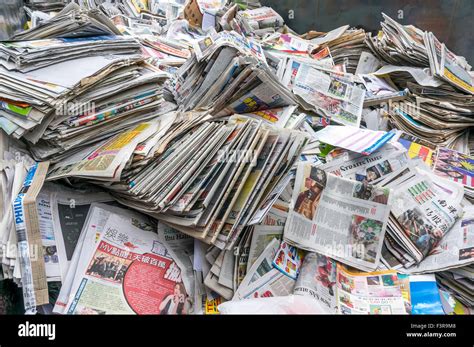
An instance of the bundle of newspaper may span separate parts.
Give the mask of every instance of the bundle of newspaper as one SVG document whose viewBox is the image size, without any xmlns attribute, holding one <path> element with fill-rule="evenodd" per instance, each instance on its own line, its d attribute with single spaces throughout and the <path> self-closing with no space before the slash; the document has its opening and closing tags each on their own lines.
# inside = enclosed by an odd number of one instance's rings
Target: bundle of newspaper
<svg viewBox="0 0 474 347">
<path fill-rule="evenodd" d="M 372 50 L 381 60 L 393 65 L 404 65 L 423 68 L 429 67 L 433 76 L 437 77 L 457 88 L 469 94 L 474 94 L 474 85 L 472 77 L 469 72 L 471 68 L 464 57 L 458 56 L 446 48 L 445 44 L 441 43 L 431 32 L 425 32 L 412 25 L 403 26 L 398 23 L 385 14 L 382 14 L 386 22 L 381 22 L 382 28 L 382 33 L 373 38 L 369 36 L 367 43 Z"/>
<path fill-rule="evenodd" d="M 77 4 L 70 3 L 55 16 L 33 28 L 19 33 L 11 38 L 16 41 L 23 40 L 32 40 L 48 38 L 67 37 L 83 37 L 107 35 L 120 35 L 120 33 L 108 17 L 98 10 L 91 10 L 89 11 L 81 9 Z"/>
<path fill-rule="evenodd" d="M 72 189 L 56 184 L 44 183 L 46 163 L 33 165 L 25 176 L 25 182 L 12 204 L 9 197 L 3 197 L 6 203 L 14 206 L 16 232 L 6 235 L 8 248 L 3 247 L 2 269 L 4 278 L 14 278 L 23 288 L 23 298 L 26 313 L 111 314 L 182 314 L 191 312 L 194 295 L 193 271 L 190 259 L 194 245 L 192 238 L 161 224 L 156 228 L 157 223 L 140 213 L 118 207 L 109 194 L 90 187 L 82 190 Z M 62 281 L 61 290 L 53 308 L 50 303 L 48 292 L 49 283 Z M 8 227 L 8 213 L 2 216 L 2 224 Z M 17 178 L 21 171 L 15 171 L 14 187 L 18 185 Z M 10 168 L 5 165 L 5 173 L 10 177 Z M 93 289 L 94 295 L 88 295 Z"/>
<path fill-rule="evenodd" d="M 366 42 L 380 61 L 374 66 L 379 66 L 383 63 L 388 64 L 375 71 L 371 71 L 374 75 L 381 76 L 389 75 L 400 88 L 407 88 L 411 95 L 407 100 L 397 102 L 390 106 L 389 113 L 394 126 L 439 146 L 454 148 L 467 142 L 468 133 L 467 129 L 472 126 L 474 121 L 473 116 L 474 81 L 470 66 L 464 57 L 458 56 L 452 52 L 431 33 L 425 32 L 411 25 L 405 26 L 401 25 L 389 17 L 383 14 L 385 20 L 382 24 L 382 32 L 376 37 L 369 37 Z"/>
<path fill-rule="evenodd" d="M 290 92 L 281 86 L 267 66 L 261 46 L 254 41 L 232 31 L 230 32 L 220 32 L 215 35 L 206 37 L 194 45 L 194 54 L 178 71 L 170 80 L 167 85 L 167 89 L 173 96 L 180 109 L 186 111 L 194 109 L 208 109 L 213 114 L 219 116 L 230 115 L 234 113 L 245 113 L 297 104 Z"/>
<path fill-rule="evenodd" d="M 10 139 L 2 132 L 0 132 L 0 197 L 1 214 L 0 221 L 0 249 L 2 269 L 0 273 L 0 278 L 5 279 L 15 279 L 18 284 L 20 276 L 19 260 L 17 257 L 16 246 L 17 240 L 14 222 L 16 216 L 12 208 L 13 203 L 22 188 L 23 183 L 27 175 L 28 170 L 34 163 L 24 146 Z"/>
<path fill-rule="evenodd" d="M 268 209 L 275 198 L 274 190 L 278 188 L 300 153 L 306 141 L 306 134 L 288 129 L 278 129 L 260 120 L 238 115 L 226 120 L 210 121 L 208 116 L 201 120 L 191 119 L 173 126 L 170 135 L 159 137 L 152 137 L 155 148 L 152 152 L 158 154 L 157 148 L 162 147 L 159 155 L 149 160 L 142 160 L 140 165 L 136 159 L 128 159 L 138 142 L 130 143 L 128 157 L 122 158 L 122 166 L 115 167 L 122 152 L 105 168 L 91 165 L 108 153 L 83 156 L 85 159 L 71 165 L 60 163 L 49 173 L 49 179 L 72 176 L 108 181 L 122 179 L 116 183 L 103 183 L 122 204 L 149 214 L 186 233 L 222 248 L 231 248 L 241 234 L 243 228 L 254 220 L 259 220 Z"/>
<path fill-rule="evenodd" d="M 349 25 L 345 25 L 327 33 L 323 33 L 311 31 L 302 36 L 310 40 L 316 47 L 313 53 L 316 56 L 323 54 L 330 54 L 333 59 L 335 64 L 344 66 L 346 72 L 355 73 L 361 54 L 368 49 L 365 43 L 366 35 L 364 29 L 349 28 Z"/>
<path fill-rule="evenodd" d="M 22 72 L 26 72 L 57 64 L 64 61 L 76 59 L 83 57 L 114 55 L 131 55 L 140 53 L 140 45 L 136 40 L 130 37 L 114 36 L 97 36 L 89 38 L 50 39 L 27 41 L 0 43 L 0 54 L 2 58 L 0 62 L 6 69 Z"/>
<path fill-rule="evenodd" d="M 473 287 L 474 277 L 474 267 L 472 264 L 469 266 L 461 267 L 441 272 L 436 273 L 436 277 L 440 287 L 445 289 L 452 294 L 459 302 L 454 301 L 453 310 L 456 314 L 464 314 L 469 313 L 461 306 L 473 307 L 474 305 Z M 465 257 L 472 257 L 472 247 L 469 255 L 469 249 L 464 254 Z"/>
<path fill-rule="evenodd" d="M 320 212 L 328 188 L 324 183 L 324 175 L 331 174 L 352 180 L 358 188 L 353 196 L 371 198 L 378 190 L 373 187 L 392 189 L 391 198 L 390 215 L 387 226 L 387 232 L 380 243 L 376 244 L 372 254 L 379 256 L 383 264 L 389 268 L 408 273 L 421 273 L 439 271 L 472 263 L 473 259 L 469 257 L 460 258 L 459 254 L 473 246 L 465 237 L 471 216 L 470 204 L 463 198 L 468 197 L 462 184 L 468 185 L 472 176 L 470 169 L 469 159 L 455 152 L 441 148 L 436 152 L 411 141 L 400 133 L 385 133 L 359 129 L 355 129 L 350 132 L 347 126 L 333 131 L 334 126 L 328 126 L 323 130 L 315 133 L 319 140 L 336 147 L 314 164 L 304 163 L 308 166 L 315 165 L 310 176 L 313 181 L 319 179 L 319 184 L 311 195 L 306 188 L 301 188 L 304 198 L 294 200 L 295 208 L 306 199 L 312 202 L 312 215 L 306 212 L 318 231 L 325 226 L 324 220 L 314 219 Z M 309 250 L 316 250 L 347 264 L 364 269 L 348 257 L 341 259 L 328 253 L 328 245 L 332 249 L 346 245 L 343 238 L 332 245 L 323 239 L 312 240 L 313 235 L 308 231 L 306 235 L 298 232 L 296 226 L 291 228 L 285 238 Z M 378 242 L 372 233 L 364 238 L 361 232 L 364 248 L 368 251 L 369 240 Z M 362 147 L 358 144 L 363 140 L 371 137 L 371 142 Z M 339 199 L 342 191 L 338 189 L 335 198 Z M 303 209 L 297 217 L 303 221 L 301 214 L 305 215 Z M 356 243 L 353 239 L 350 244 L 353 248 Z M 340 230 L 341 236 L 348 232 Z M 374 224 L 369 227 L 374 232 Z M 435 163 L 432 172 L 430 165 Z M 453 176 L 462 174 L 462 178 Z M 303 153 L 309 151 L 308 146 Z M 361 202 L 356 206 L 364 206 Z M 322 165 L 322 159 L 327 162 Z M 353 207 L 347 210 L 353 212 Z"/>
<path fill-rule="evenodd" d="M 244 11 L 238 11 L 235 17 L 236 22 L 240 27 L 243 33 L 247 36 L 253 35 L 261 37 L 268 33 L 277 31 L 283 27 L 284 23 L 283 19 L 276 11 L 269 7 L 259 7 L 259 8 L 243 10 Z"/>
<path fill-rule="evenodd" d="M 64 8 L 67 2 L 68 1 L 62 0 L 26 0 L 25 3 L 29 8 L 36 11 L 51 12 L 55 11 L 59 11 Z"/>
<path fill-rule="evenodd" d="M 18 138 L 22 137 L 28 141 L 33 155 L 37 160 L 51 159 L 55 161 L 65 158 L 87 146 L 104 141 L 110 137 L 136 125 L 165 113 L 176 107 L 172 104 L 164 101 L 162 95 L 162 84 L 169 74 L 145 63 L 139 55 L 114 55 L 112 56 L 91 56 L 58 63 L 26 73 L 4 70 L 0 70 L 2 77 L 1 85 L 4 91 L 0 110 L 2 118 L 2 127 L 8 134 Z"/>
<path fill-rule="evenodd" d="M 355 75 L 348 73 L 343 73 L 336 67 L 321 66 L 320 64 L 306 61 L 302 62 L 297 59 L 289 59 L 287 65 L 282 68 L 278 75 L 282 84 L 292 91 L 299 104 L 307 110 L 311 110 L 327 119 L 327 124 L 331 121 L 337 124 L 359 127 L 361 120 L 364 103 L 365 94 L 365 90 Z"/>
</svg>

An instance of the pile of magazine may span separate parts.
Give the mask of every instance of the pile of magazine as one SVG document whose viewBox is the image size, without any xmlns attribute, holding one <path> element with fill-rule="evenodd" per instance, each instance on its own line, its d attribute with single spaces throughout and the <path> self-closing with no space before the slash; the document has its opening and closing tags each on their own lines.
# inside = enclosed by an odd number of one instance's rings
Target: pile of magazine
<svg viewBox="0 0 474 347">
<path fill-rule="evenodd" d="M 430 32 L 396 22 L 384 14 L 379 35 L 346 25 L 327 32 L 311 31 L 301 35 L 288 28 L 277 11 L 254 2 L 210 1 L 124 0 L 109 2 L 79 0 L 60 6 L 59 2 L 31 1 L 26 11 L 31 27 L 0 43 L 0 280 L 15 283 L 22 290 L 25 313 L 96 314 L 338 313 L 343 314 L 470 314 L 474 312 L 474 137 L 470 134 L 474 121 L 474 75 L 466 59 L 453 53 Z M 52 298 L 53 287 L 61 290 Z"/>
</svg>

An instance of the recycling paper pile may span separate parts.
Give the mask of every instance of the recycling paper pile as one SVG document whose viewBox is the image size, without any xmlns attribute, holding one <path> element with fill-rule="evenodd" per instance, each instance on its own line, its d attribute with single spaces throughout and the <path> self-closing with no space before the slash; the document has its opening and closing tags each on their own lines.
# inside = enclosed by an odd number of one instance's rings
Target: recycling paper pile
<svg viewBox="0 0 474 347">
<path fill-rule="evenodd" d="M 471 314 L 474 308 L 474 163 L 471 130 L 474 120 L 474 84 L 471 66 L 432 34 L 410 25 L 404 26 L 385 15 L 378 35 L 347 25 L 325 33 L 314 31 L 299 35 L 286 26 L 280 15 L 267 6 L 220 1 L 119 0 L 114 2 L 76 1 L 57 14 L 29 11 L 33 27 L 0 44 L 0 122 L 1 132 L 0 191 L 0 237 L 3 279 L 21 284 L 26 313 L 97 314 L 328 313 L 357 314 Z M 51 300 L 51 285 L 61 283 L 59 294 Z"/>
</svg>

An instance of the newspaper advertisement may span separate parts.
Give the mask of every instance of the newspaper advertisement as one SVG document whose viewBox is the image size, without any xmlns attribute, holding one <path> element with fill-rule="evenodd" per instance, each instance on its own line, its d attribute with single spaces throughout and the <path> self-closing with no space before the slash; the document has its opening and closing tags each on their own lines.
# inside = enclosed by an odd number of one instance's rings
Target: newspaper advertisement
<svg viewBox="0 0 474 347">
<path fill-rule="evenodd" d="M 281 242 L 280 247 L 276 254 L 274 259 L 272 265 L 281 272 L 291 278 L 296 280 L 298 276 L 300 269 L 302 263 L 304 258 L 304 252 L 294 246 L 290 245 L 285 242 Z"/>
<path fill-rule="evenodd" d="M 357 273 L 349 271 L 343 266 L 338 263 L 337 274 L 337 301 L 338 309 L 341 314 L 406 314 L 405 302 L 396 271 L 383 271 L 367 273 Z"/>
<path fill-rule="evenodd" d="M 301 267 L 300 272 L 295 284 L 294 294 L 297 295 L 309 296 L 319 301 L 322 307 L 329 313 L 337 313 L 336 284 L 336 279 L 337 271 L 336 262 L 330 258 L 320 254 L 312 252 L 308 252 L 305 257 Z"/>
<path fill-rule="evenodd" d="M 434 173 L 439 176 L 461 183 L 466 187 L 473 188 L 474 186 L 474 159 L 467 155 L 445 148 L 439 148 L 437 153 L 436 160 L 434 167 Z"/>
<path fill-rule="evenodd" d="M 75 292 L 68 305 L 66 310 L 68 314 L 184 314 L 188 312 L 190 305 L 189 299 L 181 279 L 181 271 L 164 246 L 158 239 L 158 235 L 149 229 L 147 225 L 134 224 L 134 218 L 131 224 L 123 224 L 128 221 L 119 215 L 111 215 L 107 222 L 91 257 L 82 261 L 80 274 Z"/>
<path fill-rule="evenodd" d="M 298 163 L 292 202 L 284 232 L 284 240 L 306 250 L 320 253 L 365 271 L 375 270 L 379 263 L 386 226 L 390 210 L 389 200 L 390 196 L 390 189 L 369 184 L 365 182 L 358 182 L 328 174 L 306 162 Z"/>
<path fill-rule="evenodd" d="M 329 117 L 335 122 L 344 125 L 351 125 L 359 128 L 361 118 L 365 94 L 365 90 L 339 74 L 328 72 L 303 64 L 299 68 L 294 83 L 293 92 L 301 97 L 310 104 L 319 108 Z"/>
</svg>

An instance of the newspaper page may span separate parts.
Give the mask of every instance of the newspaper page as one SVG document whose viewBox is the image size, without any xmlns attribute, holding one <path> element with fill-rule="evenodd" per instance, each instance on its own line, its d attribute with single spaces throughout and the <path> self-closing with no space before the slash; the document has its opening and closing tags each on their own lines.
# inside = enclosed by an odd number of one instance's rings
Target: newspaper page
<svg viewBox="0 0 474 347">
<path fill-rule="evenodd" d="M 436 150 L 436 146 L 432 144 L 425 140 L 420 139 L 414 136 L 400 131 L 400 136 L 397 141 L 404 146 L 407 150 L 408 157 L 412 159 L 415 158 L 420 158 L 430 167 L 433 165 L 434 154 Z"/>
<path fill-rule="evenodd" d="M 62 286 L 57 300 L 53 309 L 54 313 L 64 314 L 72 292 L 72 289 L 76 276 L 80 276 L 78 266 L 81 259 L 89 259 L 94 252 L 97 243 L 109 217 L 113 214 L 117 214 L 125 218 L 138 220 L 142 224 L 148 223 L 148 218 L 134 211 L 102 203 L 96 203 L 92 202 L 83 222 L 81 222 L 82 218 L 79 214 L 72 220 L 71 227 L 76 228 L 78 224 L 82 224 L 79 237 L 74 248 L 73 254 L 69 264 L 65 278 L 62 279 Z"/>
<path fill-rule="evenodd" d="M 365 94 L 365 90 L 355 84 L 347 78 L 337 73 L 322 70 L 303 64 L 298 69 L 293 88 L 293 92 L 301 97 L 308 103 L 318 108 L 322 111 L 335 122 L 344 125 L 351 125 L 359 128 L 361 118 Z"/>
<path fill-rule="evenodd" d="M 433 249 L 437 246 L 442 238 L 453 226 L 457 219 L 461 216 L 463 209 L 461 205 L 451 197 L 436 186 L 431 177 L 427 175 L 416 175 L 416 176 L 397 187 L 393 194 L 393 203 L 391 213 L 398 223 L 398 227 L 401 233 L 397 234 L 413 246 L 415 253 L 414 255 L 418 261 L 430 254 Z"/>
<path fill-rule="evenodd" d="M 92 256 L 82 260 L 79 266 L 79 276 L 76 280 L 75 289 L 66 309 L 67 314 L 186 314 L 191 306 L 181 279 L 181 271 L 168 252 L 163 244 L 159 242 L 158 236 L 149 225 L 140 224 L 136 219 L 126 219 L 119 215 L 114 214 L 109 217 L 94 250 Z"/>
<path fill-rule="evenodd" d="M 399 149 L 388 144 L 381 149 L 367 156 L 348 152 L 337 158 L 332 160 L 325 164 L 319 167 L 326 172 L 349 179 L 359 181 L 366 181 L 371 184 L 376 184 L 383 180 L 388 179 L 398 174 L 404 168 L 408 165 L 409 161 L 405 150 Z"/>
<path fill-rule="evenodd" d="M 301 264 L 304 258 L 304 252 L 301 250 L 283 241 L 280 245 L 279 249 L 276 254 L 272 264 L 274 267 L 287 276 L 291 278 L 296 280 L 298 276 L 300 270 Z"/>
<path fill-rule="evenodd" d="M 38 216 L 39 229 L 41 234 L 42 243 L 45 266 L 45 270 L 48 282 L 61 280 L 61 275 L 60 260 L 58 255 L 57 242 L 55 237 L 51 201 L 51 193 L 49 188 L 45 185 L 37 197 L 36 205 Z"/>
<path fill-rule="evenodd" d="M 206 58 L 218 49 L 218 47 L 225 46 L 229 46 L 233 47 L 242 53 L 255 58 L 266 66 L 266 59 L 262 48 L 259 43 L 256 42 L 241 35 L 234 31 L 223 31 L 213 35 L 207 36 L 201 40 L 193 42 L 193 47 L 197 60 L 200 61 Z"/>
<path fill-rule="evenodd" d="M 24 303 L 25 310 L 26 314 L 36 314 L 36 307 L 49 303 L 49 299 L 46 273 L 43 252 L 43 248 L 39 226 L 38 215 L 36 203 L 37 197 L 43 184 L 49 166 L 49 162 L 42 162 L 35 164 L 30 168 L 24 181 L 23 186 L 13 203 L 13 208 L 15 227 L 17 235 L 18 253 L 18 257 L 21 268 L 21 279 Z"/>
<path fill-rule="evenodd" d="M 283 18 L 273 9 L 271 7 L 267 7 L 263 7 L 255 8 L 237 12 L 237 18 L 241 18 L 246 25 L 252 30 L 256 30 L 266 28 L 277 28 L 283 26 L 284 22 Z"/>
<path fill-rule="evenodd" d="M 432 250 L 430 254 L 418 264 L 406 270 L 399 270 L 403 272 L 420 273 L 435 272 L 445 270 L 454 267 L 459 267 L 468 265 L 474 263 L 474 206 L 464 206 L 464 216 L 458 220 L 450 231 L 442 238 L 437 246 Z"/>
<path fill-rule="evenodd" d="M 305 256 L 301 267 L 300 272 L 295 284 L 294 293 L 296 295 L 310 296 L 319 301 L 322 307 L 329 313 L 337 313 L 336 282 L 336 277 L 337 271 L 336 262 L 330 258 L 320 254 L 312 252 L 308 252 Z"/>
<path fill-rule="evenodd" d="M 356 273 L 348 270 L 343 266 L 338 263 L 337 272 L 337 299 L 338 309 L 341 314 L 406 314 L 405 302 L 396 271 L 383 271 L 367 273 Z"/>
<path fill-rule="evenodd" d="M 282 273 L 278 270 L 273 268 L 267 273 L 240 292 L 236 299 L 235 295 L 233 300 L 238 299 L 238 300 L 254 298 L 267 297 L 273 297 L 286 296 L 291 295 L 294 289 L 295 280 L 286 275 Z"/>
<path fill-rule="evenodd" d="M 298 163 L 294 190 L 292 198 L 292 207 L 289 212 L 284 234 L 284 240 L 306 250 L 320 253 L 365 271 L 375 270 L 379 263 L 386 226 L 390 210 L 389 200 L 390 196 L 390 189 L 368 184 L 367 182 L 358 182 L 328 174 L 306 162 Z"/>
<path fill-rule="evenodd" d="M 436 161 L 434 165 L 434 173 L 439 176 L 461 183 L 466 187 L 470 188 L 474 188 L 474 159 L 468 155 L 452 150 L 444 148 L 439 148 L 436 157 Z"/>
</svg>

